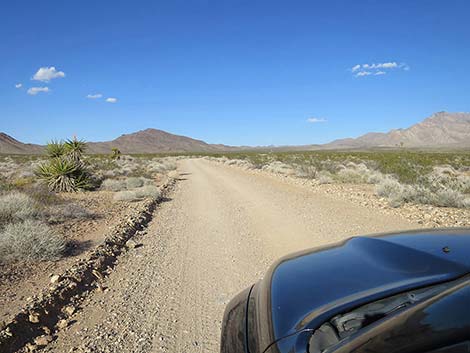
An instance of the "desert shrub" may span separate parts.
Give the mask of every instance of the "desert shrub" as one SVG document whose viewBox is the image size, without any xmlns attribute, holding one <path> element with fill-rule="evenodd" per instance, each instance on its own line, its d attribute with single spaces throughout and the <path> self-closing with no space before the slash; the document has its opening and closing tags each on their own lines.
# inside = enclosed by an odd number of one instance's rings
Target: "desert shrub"
<svg viewBox="0 0 470 353">
<path fill-rule="evenodd" d="M 145 185 L 145 186 L 131 190 L 117 192 L 114 196 L 114 201 L 134 201 L 141 200 L 145 198 L 160 198 L 161 192 L 159 188 L 153 185 Z"/>
<path fill-rule="evenodd" d="M 376 192 L 379 196 L 386 197 L 392 206 L 398 206 L 405 202 L 413 202 L 423 204 L 429 204 L 442 207 L 453 207 L 466 208 L 470 207 L 470 197 L 467 196 L 458 191 L 449 188 L 441 187 L 434 190 L 428 186 L 418 185 L 411 185 L 401 184 L 398 180 L 390 178 L 384 178 L 384 180 L 377 185 Z"/>
<path fill-rule="evenodd" d="M 58 195 L 50 190 L 47 186 L 40 184 L 34 184 L 29 187 L 22 190 L 22 192 L 26 194 L 38 203 L 43 206 L 56 205 L 62 203 L 63 201 Z"/>
<path fill-rule="evenodd" d="M 317 179 L 320 185 L 321 184 L 330 184 L 334 182 L 333 175 L 329 172 L 325 170 L 323 170 L 317 173 Z"/>
<path fill-rule="evenodd" d="M 65 251 L 66 245 L 65 241 L 59 236 L 52 232 L 50 228 L 45 224 L 39 221 L 28 219 L 22 222 L 8 224 L 0 233 L 0 262 L 28 261 L 37 260 L 54 260 L 61 257 Z"/>
<path fill-rule="evenodd" d="M 140 197 L 138 197 L 136 191 L 120 191 L 115 193 L 113 199 L 116 201 L 136 201 L 140 199 Z"/>
<path fill-rule="evenodd" d="M 159 188 L 153 185 L 147 185 L 142 187 L 134 190 L 139 198 L 159 198 L 161 194 L 161 192 Z"/>
<path fill-rule="evenodd" d="M 296 176 L 302 178 L 311 179 L 315 179 L 317 176 L 318 171 L 316 167 L 312 165 L 307 164 L 303 164 L 301 165 L 296 167 Z"/>
<path fill-rule="evenodd" d="M 66 204 L 59 205 L 48 209 L 48 221 L 53 223 L 56 222 L 61 222 L 72 219 L 92 219 L 96 216 L 94 213 L 79 205 L 74 203 L 64 203 Z"/>
<path fill-rule="evenodd" d="M 38 216 L 40 212 L 38 204 L 32 198 L 27 195 L 23 193 L 16 192 L 13 192 L 0 196 L 0 226 L 4 225 L 8 223 L 15 222 L 32 218 Z"/>
<path fill-rule="evenodd" d="M 101 187 L 103 190 L 116 191 L 122 191 L 127 189 L 127 186 L 125 181 L 124 180 L 106 179 L 102 182 Z"/>
<path fill-rule="evenodd" d="M 278 161 L 274 161 L 263 167 L 262 169 L 276 174 L 289 175 L 291 175 L 295 173 L 292 167 L 291 166 L 284 163 Z"/>
<path fill-rule="evenodd" d="M 132 189 L 136 188 L 141 187 L 144 185 L 144 180 L 143 178 L 135 177 L 131 177 L 127 179 L 126 178 L 126 183 L 127 189 Z"/>
</svg>

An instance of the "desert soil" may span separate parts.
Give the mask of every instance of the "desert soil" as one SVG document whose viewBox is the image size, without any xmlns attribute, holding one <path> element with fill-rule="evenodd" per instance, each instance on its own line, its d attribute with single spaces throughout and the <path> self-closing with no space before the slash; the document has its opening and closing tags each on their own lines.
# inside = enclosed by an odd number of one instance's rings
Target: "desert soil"
<svg viewBox="0 0 470 353">
<path fill-rule="evenodd" d="M 95 215 L 89 219 L 71 219 L 51 225 L 52 229 L 74 245 L 69 250 L 68 256 L 56 261 L 49 261 L 38 263 L 28 263 L 0 264 L 0 322 L 7 322 L 35 295 L 39 294 L 42 288 L 47 287 L 50 283 L 50 275 L 61 273 L 79 259 L 86 258 L 87 254 L 103 241 L 110 228 L 132 213 L 138 203 L 123 203 L 113 202 L 112 193 L 105 191 L 71 194 L 65 194 L 61 195 L 62 202 L 71 202 L 84 208 Z"/>
<path fill-rule="evenodd" d="M 179 168 L 181 177 L 169 199 L 158 207 L 148 229 L 136 239 L 142 245 L 122 255 L 116 268 L 103 282 L 104 291 L 96 291 L 85 299 L 68 327 L 61 332 L 43 351 L 52 352 L 218 352 L 221 321 L 225 305 L 235 294 L 261 278 L 271 263 L 281 256 L 297 250 L 324 245 L 356 235 L 421 227 L 397 215 L 388 215 L 375 208 L 356 204 L 350 201 L 277 179 L 200 159 L 183 160 Z"/>
</svg>

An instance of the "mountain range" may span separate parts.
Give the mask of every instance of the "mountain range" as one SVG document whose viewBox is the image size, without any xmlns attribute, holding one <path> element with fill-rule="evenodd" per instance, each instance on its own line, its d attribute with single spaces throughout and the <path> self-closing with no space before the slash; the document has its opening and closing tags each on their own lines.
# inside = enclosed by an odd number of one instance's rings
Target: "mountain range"
<svg viewBox="0 0 470 353">
<path fill-rule="evenodd" d="M 417 148 L 432 148 L 436 147 L 457 148 L 470 148 L 470 113 L 456 113 L 438 112 L 427 118 L 421 122 L 404 129 L 395 129 L 385 133 L 370 132 L 357 138 L 349 138 L 336 140 L 322 147 L 339 149 L 348 148 L 398 147 Z"/>
<path fill-rule="evenodd" d="M 110 153 L 112 148 L 118 148 L 122 153 L 133 154 L 177 152 L 225 152 L 247 150 L 305 150 L 393 148 L 399 147 L 410 148 L 470 148 L 470 113 L 457 113 L 439 112 L 408 128 L 392 130 L 386 133 L 371 132 L 356 138 L 341 139 L 322 145 L 289 146 L 275 147 L 236 147 L 217 144 L 211 144 L 184 136 L 175 135 L 161 130 L 153 129 L 148 129 L 129 134 L 125 134 L 111 141 L 99 142 L 88 142 L 88 153 L 105 154 Z M 41 154 L 45 146 L 23 143 L 4 133 L 0 133 L 0 154 Z"/>
</svg>

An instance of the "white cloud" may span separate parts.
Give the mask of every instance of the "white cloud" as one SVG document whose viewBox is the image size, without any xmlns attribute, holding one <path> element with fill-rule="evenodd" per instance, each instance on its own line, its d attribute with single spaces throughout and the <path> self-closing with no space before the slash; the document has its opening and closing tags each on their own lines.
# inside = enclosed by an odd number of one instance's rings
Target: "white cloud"
<svg viewBox="0 0 470 353">
<path fill-rule="evenodd" d="M 360 77 L 372 75 L 372 72 L 368 71 L 362 71 L 358 72 L 355 76 L 356 77 Z"/>
<path fill-rule="evenodd" d="M 106 102 L 111 103 L 115 103 L 117 102 L 117 98 L 111 97 L 110 97 L 106 99 Z"/>
<path fill-rule="evenodd" d="M 352 67 L 351 71 L 354 72 L 358 71 L 361 67 L 362 66 L 358 64 L 356 65 L 353 67 Z"/>
<path fill-rule="evenodd" d="M 48 87 L 33 87 L 29 89 L 28 89 L 27 93 L 30 95 L 36 95 L 41 92 L 48 92 L 50 91 Z"/>
<path fill-rule="evenodd" d="M 102 97 L 103 95 L 99 93 L 95 94 L 88 94 L 86 97 L 86 98 L 91 99 L 98 99 Z"/>
<path fill-rule="evenodd" d="M 17 88 L 18 89 L 22 87 L 22 83 L 17 83 L 16 85 L 15 83 L 15 88 Z"/>
<path fill-rule="evenodd" d="M 57 71 L 55 67 L 51 66 L 52 67 L 42 67 L 36 72 L 32 78 L 32 80 L 42 81 L 44 82 L 48 82 L 53 79 L 57 78 L 61 78 L 65 77 L 65 73 L 62 71 Z"/>
<path fill-rule="evenodd" d="M 312 123 L 318 123 L 327 122 L 327 120 L 323 118 L 320 118 L 312 117 L 307 119 L 307 122 Z"/>
<path fill-rule="evenodd" d="M 387 63 L 375 64 L 375 68 L 380 69 L 384 69 L 397 68 L 398 66 L 399 65 L 395 62 L 385 62 Z"/>
<path fill-rule="evenodd" d="M 411 68 L 405 63 L 398 63 L 394 61 L 392 62 L 375 63 L 369 64 L 357 64 L 350 69 L 353 74 L 354 72 L 354 77 L 360 77 L 372 75 L 375 76 L 385 75 L 387 72 L 387 70 L 397 69 L 401 69 L 407 71 Z"/>
</svg>

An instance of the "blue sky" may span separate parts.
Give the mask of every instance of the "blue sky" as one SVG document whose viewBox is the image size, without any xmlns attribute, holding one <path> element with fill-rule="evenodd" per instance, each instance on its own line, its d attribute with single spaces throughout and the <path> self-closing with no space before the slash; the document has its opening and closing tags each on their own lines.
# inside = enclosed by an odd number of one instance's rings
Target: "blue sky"
<svg viewBox="0 0 470 353">
<path fill-rule="evenodd" d="M 338 138 L 356 136 L 369 131 L 380 131 L 409 126 L 437 111 L 470 111 L 470 28 L 468 21 L 470 2 L 465 0 L 377 1 L 275 1 L 181 0 L 161 1 L 43 1 L 7 0 L 0 3 L 0 130 L 26 142 L 43 143 L 50 139 L 76 136 L 92 141 L 113 139 L 121 134 L 152 127 L 217 143 L 237 145 L 270 145 L 322 143 Z M 86 95 L 103 95 L 93 100 Z M 116 102 L 106 102 L 107 98 L 115 98 Z"/>
</svg>

